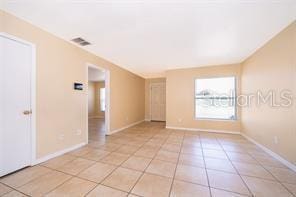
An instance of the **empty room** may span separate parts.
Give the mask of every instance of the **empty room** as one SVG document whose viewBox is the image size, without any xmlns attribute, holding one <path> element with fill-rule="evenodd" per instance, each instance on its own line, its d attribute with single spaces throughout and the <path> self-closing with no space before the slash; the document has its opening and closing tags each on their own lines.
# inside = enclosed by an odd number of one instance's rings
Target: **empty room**
<svg viewBox="0 0 296 197">
<path fill-rule="evenodd" d="M 41 196 L 64 197 L 273 197 L 296 197 L 296 0 L 41 0 L 1 0 L 0 5 L 0 197 L 37 197 Z"/>
</svg>

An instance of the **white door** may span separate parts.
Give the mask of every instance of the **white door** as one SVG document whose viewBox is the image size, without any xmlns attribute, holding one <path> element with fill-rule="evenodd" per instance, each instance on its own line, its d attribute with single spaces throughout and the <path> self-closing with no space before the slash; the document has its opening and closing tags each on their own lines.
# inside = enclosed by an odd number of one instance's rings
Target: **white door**
<svg viewBox="0 0 296 197">
<path fill-rule="evenodd" d="M 166 99 L 166 89 L 165 83 L 152 83 L 151 86 L 151 120 L 154 121 L 165 121 L 166 119 L 165 115 L 166 111 L 166 105 L 165 107 Z"/>
<path fill-rule="evenodd" d="M 31 108 L 31 82 L 32 60 L 32 55 L 33 51 L 31 46 L 7 37 L 0 34 L 0 59 L 1 63 L 0 70 L 0 177 L 4 175 L 30 165 L 31 161 L 31 116 L 30 112 Z"/>
</svg>

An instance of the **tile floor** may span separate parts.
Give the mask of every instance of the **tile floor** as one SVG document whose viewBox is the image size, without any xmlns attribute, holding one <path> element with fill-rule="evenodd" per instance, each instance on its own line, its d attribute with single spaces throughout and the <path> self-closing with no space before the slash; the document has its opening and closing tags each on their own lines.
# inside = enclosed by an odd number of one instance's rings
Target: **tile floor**
<svg viewBox="0 0 296 197">
<path fill-rule="evenodd" d="M 94 122 L 90 124 L 91 132 L 91 142 L 86 146 L 36 166 L 25 169 L 0 179 L 0 196 L 97 196 L 116 197 L 126 196 L 131 197 L 140 196 L 157 197 L 168 196 L 172 197 L 195 196 L 229 197 L 258 196 L 275 197 L 296 196 L 296 173 L 290 170 L 239 135 L 222 134 L 164 129 L 164 123 L 143 123 L 105 138 L 103 135 L 91 131 L 98 129 L 99 123 Z"/>
<path fill-rule="evenodd" d="M 101 118 L 90 118 L 88 122 L 89 130 L 89 139 L 92 141 L 104 141 L 105 139 L 105 119 Z"/>
</svg>

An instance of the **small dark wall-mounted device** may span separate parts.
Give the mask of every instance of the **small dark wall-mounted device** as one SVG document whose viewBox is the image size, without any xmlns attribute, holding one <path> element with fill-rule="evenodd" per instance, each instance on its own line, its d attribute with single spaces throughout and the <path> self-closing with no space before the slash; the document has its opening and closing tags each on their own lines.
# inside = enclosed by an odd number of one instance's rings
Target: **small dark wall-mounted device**
<svg viewBox="0 0 296 197">
<path fill-rule="evenodd" d="M 75 81 L 74 85 L 74 89 L 77 90 L 83 90 L 83 84 L 81 83 L 76 83 Z"/>
</svg>

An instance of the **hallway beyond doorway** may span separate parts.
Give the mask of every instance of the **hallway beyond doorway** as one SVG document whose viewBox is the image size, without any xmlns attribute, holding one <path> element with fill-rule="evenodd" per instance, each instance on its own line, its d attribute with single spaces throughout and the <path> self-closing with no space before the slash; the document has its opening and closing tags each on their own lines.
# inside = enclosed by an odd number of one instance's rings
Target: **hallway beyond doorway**
<svg viewBox="0 0 296 197">
<path fill-rule="evenodd" d="M 89 141 L 104 141 L 105 139 L 105 119 L 101 118 L 89 118 L 88 123 Z"/>
</svg>

